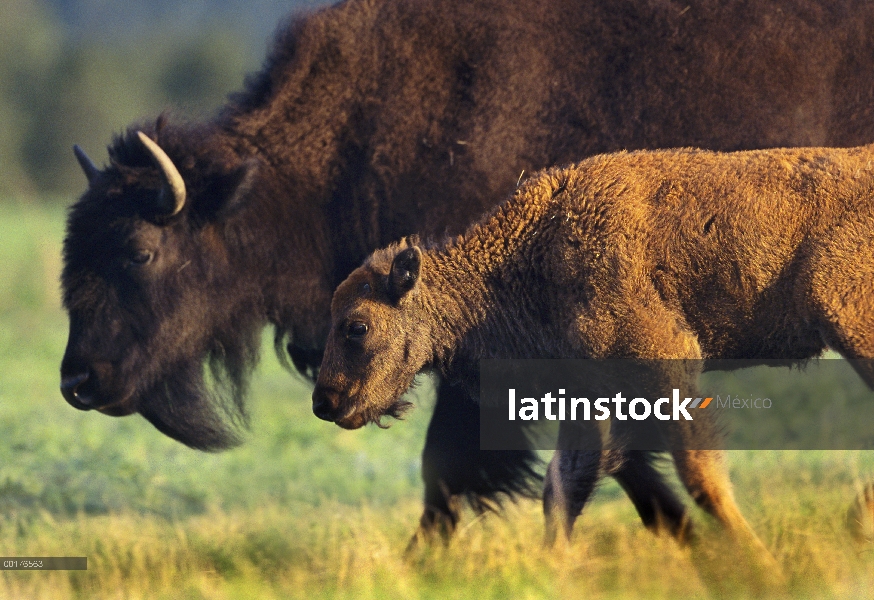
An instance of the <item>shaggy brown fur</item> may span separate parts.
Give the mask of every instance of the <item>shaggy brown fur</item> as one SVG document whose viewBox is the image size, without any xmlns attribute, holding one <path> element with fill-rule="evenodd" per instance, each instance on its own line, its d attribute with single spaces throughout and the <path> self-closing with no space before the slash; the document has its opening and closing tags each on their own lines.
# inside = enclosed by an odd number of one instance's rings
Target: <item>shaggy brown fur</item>
<svg viewBox="0 0 874 600">
<path fill-rule="evenodd" d="M 274 325 L 279 347 L 300 371 L 312 375 L 318 366 L 330 321 L 330 293 L 370 252 L 407 234 L 457 234 L 511 189 L 522 173 L 612 150 L 693 145 L 724 149 L 806 144 L 855 145 L 874 139 L 874 3 L 851 0 L 708 0 L 692 3 L 657 0 L 351 0 L 292 21 L 281 30 L 263 69 L 209 121 L 187 124 L 171 117 L 134 126 L 111 143 L 108 162 L 70 213 L 64 252 L 64 302 L 70 316 L 69 342 L 61 367 L 65 395 L 73 406 L 119 415 L 137 411 L 168 435 L 199 449 L 218 449 L 236 442 L 234 424 L 242 424 L 246 378 L 257 360 L 261 327 Z M 535 456 L 529 452 L 480 452 L 477 407 L 457 389 L 441 384 L 423 455 L 426 507 L 421 524 L 451 531 L 458 517 L 451 500 L 461 494 L 480 509 L 501 493 L 528 492 Z M 156 201 L 160 178 L 134 131 L 141 129 L 165 150 L 185 180 L 188 198 L 180 214 L 163 219 Z M 203 362 L 213 365 L 218 386 L 206 385 Z"/>
<path fill-rule="evenodd" d="M 401 411 L 400 397 L 418 371 L 430 366 L 475 393 L 480 358 L 806 359 L 831 346 L 849 359 L 874 359 L 874 146 L 852 149 L 791 149 L 724 154 L 695 150 L 624 153 L 594 157 L 571 167 L 544 171 L 518 189 L 512 198 L 462 236 L 428 249 L 407 241 L 376 252 L 336 290 L 332 305 L 332 327 L 313 399 L 323 414 L 350 429 Z M 737 537 L 760 546 L 735 505 L 718 451 L 687 451 L 686 436 L 710 435 L 710 424 L 696 420 L 684 428 L 665 428 L 679 476 L 694 499 Z M 686 536 L 686 515 L 679 502 L 644 457 L 633 453 L 610 471 L 626 489 L 648 525 L 666 524 L 675 535 Z M 589 496 L 607 457 L 594 452 L 559 452 L 550 467 L 545 499 L 548 516 L 554 503 L 565 513 L 559 524 L 569 530 Z M 658 379 L 658 390 L 695 386 L 680 373 L 666 370 Z M 854 363 L 867 384 L 874 386 L 870 360 Z"/>
</svg>

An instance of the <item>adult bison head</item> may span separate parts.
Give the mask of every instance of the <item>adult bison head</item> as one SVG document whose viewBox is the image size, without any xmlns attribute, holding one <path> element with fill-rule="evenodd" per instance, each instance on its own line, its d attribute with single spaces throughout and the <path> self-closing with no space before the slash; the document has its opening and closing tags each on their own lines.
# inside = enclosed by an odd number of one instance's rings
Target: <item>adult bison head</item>
<svg viewBox="0 0 874 600">
<path fill-rule="evenodd" d="M 246 293 L 246 278 L 238 276 L 247 266 L 239 264 L 240 233 L 235 225 L 256 168 L 252 163 L 241 161 L 231 149 L 220 146 L 208 132 L 165 128 L 160 120 L 154 128 L 134 129 L 117 138 L 109 149 L 110 165 L 101 170 L 76 146 L 75 151 L 90 188 L 70 210 L 64 244 L 63 299 L 70 321 L 68 342 L 61 366 L 61 393 L 73 407 L 119 417 L 138 412 L 169 436 L 197 449 L 219 449 L 237 443 L 240 426 L 246 424 L 242 400 L 247 375 L 257 359 L 259 327 L 244 321 L 262 318 L 257 305 L 246 306 L 256 294 Z"/>
</svg>

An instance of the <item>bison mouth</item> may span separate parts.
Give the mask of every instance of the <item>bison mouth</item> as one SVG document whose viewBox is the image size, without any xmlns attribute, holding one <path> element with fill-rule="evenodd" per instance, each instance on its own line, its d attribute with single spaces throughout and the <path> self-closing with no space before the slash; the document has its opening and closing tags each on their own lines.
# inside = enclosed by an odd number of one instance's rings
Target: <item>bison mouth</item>
<svg viewBox="0 0 874 600">
<path fill-rule="evenodd" d="M 85 411 L 95 410 L 110 416 L 125 416 L 136 412 L 135 404 L 132 400 L 133 393 L 129 390 L 111 386 L 107 387 L 105 382 L 111 379 L 112 367 L 110 363 L 102 362 L 96 362 L 88 368 L 72 369 L 66 359 L 62 362 L 60 391 L 65 400 L 76 409 Z"/>
<path fill-rule="evenodd" d="M 203 361 L 179 362 L 157 381 L 147 384 L 144 389 L 126 389 L 112 383 L 123 379 L 108 369 L 81 369 L 81 373 L 62 365 L 61 393 L 70 405 L 80 410 L 95 410 L 107 416 L 122 417 L 139 412 L 162 433 L 195 449 L 207 451 L 218 451 L 238 445 L 248 422 L 243 400 L 247 385 L 248 365 L 243 364 L 241 368 L 229 368 L 227 362 L 213 361 L 205 369 Z M 74 375 L 64 373 L 72 370 Z"/>
<path fill-rule="evenodd" d="M 355 413 L 344 418 L 336 419 L 335 423 L 342 428 L 349 430 L 359 429 L 368 423 L 367 418 L 361 413 Z"/>
<path fill-rule="evenodd" d="M 354 410 L 339 418 L 333 421 L 342 428 L 351 430 L 360 428 L 369 423 L 374 423 L 379 427 L 385 429 L 390 425 L 382 422 L 383 417 L 390 417 L 398 420 L 402 420 L 404 414 L 413 406 L 411 402 L 398 399 L 389 406 L 383 409 L 376 407 L 368 407 L 361 410 Z"/>
<path fill-rule="evenodd" d="M 124 400 L 120 402 L 96 408 L 97 411 L 108 416 L 117 417 L 121 417 L 130 415 L 136 413 L 137 409 Z"/>
<path fill-rule="evenodd" d="M 403 414 L 413 405 L 409 402 L 398 399 L 393 402 L 387 407 L 383 408 L 377 403 L 368 402 L 366 398 L 359 397 L 356 389 L 341 391 L 329 385 L 317 384 L 313 392 L 313 413 L 320 419 L 331 422 L 345 429 L 352 430 L 360 428 L 369 423 L 373 423 L 382 428 L 388 428 L 381 421 L 382 417 L 388 416 L 397 419 L 401 419 Z M 398 398 L 403 390 L 397 394 Z"/>
</svg>

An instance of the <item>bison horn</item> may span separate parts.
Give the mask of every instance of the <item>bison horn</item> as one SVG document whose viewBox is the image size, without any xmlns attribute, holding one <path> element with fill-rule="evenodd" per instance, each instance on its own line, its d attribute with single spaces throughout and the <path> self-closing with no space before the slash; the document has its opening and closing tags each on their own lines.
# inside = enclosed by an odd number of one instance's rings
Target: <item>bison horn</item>
<svg viewBox="0 0 874 600">
<path fill-rule="evenodd" d="M 85 174 L 89 184 L 98 176 L 100 171 L 87 155 L 83 149 L 77 145 L 73 146 L 74 153 L 80 166 Z"/>
<path fill-rule="evenodd" d="M 168 216 L 172 216 L 178 214 L 184 206 L 186 198 L 186 190 L 184 180 L 170 158 L 161 147 L 140 130 L 137 134 L 144 147 L 149 151 L 156 166 L 160 171 L 164 185 L 161 196 L 172 198 L 173 209 Z"/>
</svg>

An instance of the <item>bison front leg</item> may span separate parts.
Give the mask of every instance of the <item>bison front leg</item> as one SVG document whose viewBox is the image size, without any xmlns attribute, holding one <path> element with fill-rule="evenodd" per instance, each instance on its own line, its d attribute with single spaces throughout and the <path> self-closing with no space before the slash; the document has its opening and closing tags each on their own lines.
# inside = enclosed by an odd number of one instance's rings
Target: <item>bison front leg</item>
<svg viewBox="0 0 874 600">
<path fill-rule="evenodd" d="M 746 521 L 736 503 L 724 463 L 724 452 L 716 450 L 687 450 L 683 448 L 675 448 L 672 452 L 677 472 L 681 481 L 698 506 L 714 517 L 733 538 L 746 542 L 762 553 L 769 554 Z"/>
<path fill-rule="evenodd" d="M 430 546 L 437 538 L 444 544 L 448 544 L 456 528 L 459 517 L 459 503 L 457 495 L 451 493 L 445 483 L 437 477 L 426 478 L 424 505 L 418 528 L 408 543 L 405 553 L 409 556 L 421 548 Z"/>
<path fill-rule="evenodd" d="M 479 405 L 459 388 L 440 381 L 437 388 L 437 400 L 428 430 L 422 458 L 422 475 L 424 483 L 424 507 L 419 526 L 406 549 L 408 554 L 435 541 L 446 543 L 450 540 L 457 526 L 462 500 L 467 501 L 477 513 L 497 506 L 501 495 L 511 497 L 520 496 L 533 497 L 539 494 L 540 477 L 537 469 L 541 461 L 532 450 L 496 451 L 480 451 L 480 418 Z"/>
<path fill-rule="evenodd" d="M 654 464 L 657 456 L 652 452 L 630 450 L 625 452 L 622 460 L 617 463 L 614 472 L 610 473 L 617 481 L 632 501 L 645 527 L 656 533 L 665 530 L 682 544 L 689 542 L 693 537 L 693 527 L 686 507 L 678 498 Z"/>
<path fill-rule="evenodd" d="M 784 581 L 780 567 L 743 516 L 735 500 L 724 459 L 725 453 L 719 449 L 723 435 L 709 411 L 695 411 L 693 420 L 660 421 L 680 480 L 697 505 L 712 516 L 721 526 L 726 535 L 725 539 L 694 540 L 693 548 L 695 563 L 703 579 L 719 591 L 739 585 L 763 592 L 782 591 Z M 665 389 L 680 389 L 683 397 L 697 397 L 697 377 L 701 365 L 700 361 L 671 361 L 664 363 Z M 730 564 L 725 562 L 724 556 L 734 557 Z"/>
<path fill-rule="evenodd" d="M 750 589 L 759 594 L 782 593 L 785 587 L 785 580 L 780 566 L 743 517 L 735 501 L 724 463 L 724 453 L 720 451 L 676 449 L 673 454 L 679 476 L 686 488 L 699 506 L 714 517 L 723 527 L 728 538 L 712 537 L 696 541 L 693 545 L 693 560 L 703 581 L 719 595 L 729 590 Z M 733 560 L 726 562 L 725 556 L 731 556 Z"/>
</svg>

